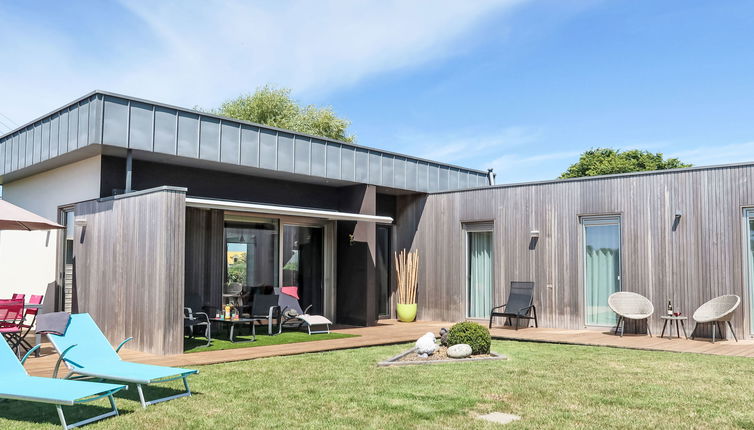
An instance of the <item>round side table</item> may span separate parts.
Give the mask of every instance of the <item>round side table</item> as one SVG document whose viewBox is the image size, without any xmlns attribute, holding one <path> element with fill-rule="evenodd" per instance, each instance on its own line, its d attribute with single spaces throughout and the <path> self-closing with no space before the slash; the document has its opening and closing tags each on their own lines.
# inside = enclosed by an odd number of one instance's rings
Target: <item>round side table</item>
<svg viewBox="0 0 754 430">
<path fill-rule="evenodd" d="M 670 322 L 670 326 L 668 332 L 669 336 L 668 339 L 672 339 L 672 334 L 673 322 L 675 322 L 677 337 L 680 338 L 680 333 L 679 324 L 683 329 L 684 335 L 687 340 L 688 338 L 684 323 L 688 318 L 685 316 L 670 316 L 666 315 L 661 317 L 664 321 L 663 329 L 662 331 L 661 338 L 663 337 L 667 326 Z"/>
</svg>

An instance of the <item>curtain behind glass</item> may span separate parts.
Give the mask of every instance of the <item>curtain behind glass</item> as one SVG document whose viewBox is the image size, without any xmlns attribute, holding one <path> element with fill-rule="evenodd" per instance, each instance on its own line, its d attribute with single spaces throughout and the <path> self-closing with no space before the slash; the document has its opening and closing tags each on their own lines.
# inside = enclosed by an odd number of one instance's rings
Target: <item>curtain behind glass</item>
<svg viewBox="0 0 754 430">
<path fill-rule="evenodd" d="M 492 232 L 468 232 L 468 275 L 469 297 L 469 318 L 487 318 L 492 306 L 493 276 Z"/>
<path fill-rule="evenodd" d="M 747 210 L 746 213 L 748 219 L 747 223 L 749 227 L 747 244 L 749 244 L 749 287 L 750 297 L 754 297 L 754 210 Z M 751 315 L 754 315 L 754 300 L 749 300 L 751 308 Z M 751 330 L 754 334 L 754 317 L 751 320 Z"/>
<path fill-rule="evenodd" d="M 604 225 L 585 225 L 585 240 L 586 244 L 585 257 L 586 310 L 587 316 L 586 321 L 587 325 L 612 325 L 616 323 L 616 317 L 608 305 L 608 297 L 615 292 L 620 291 L 620 224 L 606 224 Z"/>
</svg>

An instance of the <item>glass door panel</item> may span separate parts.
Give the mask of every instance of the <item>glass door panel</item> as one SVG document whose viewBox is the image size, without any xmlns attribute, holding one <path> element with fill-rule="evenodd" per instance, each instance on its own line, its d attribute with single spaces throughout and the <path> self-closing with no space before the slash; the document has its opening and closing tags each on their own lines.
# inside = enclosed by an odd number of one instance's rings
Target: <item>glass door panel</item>
<svg viewBox="0 0 754 430">
<path fill-rule="evenodd" d="M 467 236 L 467 277 L 468 299 L 468 318 L 488 318 L 492 307 L 493 291 L 493 236 L 491 231 L 468 231 Z"/>
<path fill-rule="evenodd" d="M 317 226 L 284 225 L 283 240 L 283 265 L 282 269 L 283 287 L 296 287 L 299 298 L 299 303 L 304 311 L 311 304 L 310 314 L 322 315 L 324 310 L 324 228 Z"/>
<path fill-rule="evenodd" d="M 278 286 L 278 260 L 278 229 L 276 220 L 260 219 L 251 219 L 247 222 L 240 222 L 226 223 L 225 228 L 226 258 L 226 287 L 232 285 L 235 293 L 238 288 L 261 288 L 270 289 Z"/>
<path fill-rule="evenodd" d="M 746 229 L 747 257 L 749 270 L 749 274 L 748 281 L 749 279 L 750 315 L 751 333 L 754 333 L 754 209 L 746 209 L 744 215 L 745 215 Z"/>
<path fill-rule="evenodd" d="M 584 273 L 586 320 L 587 325 L 607 326 L 616 324 L 616 316 L 608 306 L 608 297 L 612 294 L 621 290 L 621 254 L 620 217 L 604 217 L 602 218 L 584 218 L 582 221 L 584 233 Z"/>
</svg>

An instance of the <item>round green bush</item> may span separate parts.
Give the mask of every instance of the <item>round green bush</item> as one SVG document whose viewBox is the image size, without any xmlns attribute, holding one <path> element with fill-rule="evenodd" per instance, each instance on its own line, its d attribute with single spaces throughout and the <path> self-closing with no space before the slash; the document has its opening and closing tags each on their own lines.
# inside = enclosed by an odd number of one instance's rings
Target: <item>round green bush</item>
<svg viewBox="0 0 754 430">
<path fill-rule="evenodd" d="M 472 354 L 489 354 L 491 342 L 491 337 L 488 329 L 482 325 L 472 322 L 461 322 L 452 326 L 449 331 L 447 339 L 448 346 L 452 346 L 458 344 L 468 344 L 472 350 Z"/>
</svg>

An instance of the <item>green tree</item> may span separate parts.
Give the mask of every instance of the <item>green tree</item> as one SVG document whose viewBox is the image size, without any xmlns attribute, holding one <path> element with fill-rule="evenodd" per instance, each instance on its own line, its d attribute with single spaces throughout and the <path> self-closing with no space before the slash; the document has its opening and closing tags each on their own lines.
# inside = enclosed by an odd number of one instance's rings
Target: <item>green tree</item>
<svg viewBox="0 0 754 430">
<path fill-rule="evenodd" d="M 284 88 L 275 88 L 269 85 L 258 88 L 253 94 L 245 94 L 225 102 L 214 113 L 229 117 L 286 129 L 348 142 L 355 142 L 355 136 L 349 135 L 346 131 L 351 122 L 337 116 L 331 107 L 320 107 L 312 105 L 302 106 L 291 96 L 291 90 Z"/>
<path fill-rule="evenodd" d="M 623 151 L 607 148 L 594 148 L 583 153 L 578 161 L 570 166 L 565 172 L 560 175 L 560 179 L 623 173 L 660 170 L 690 167 L 693 165 L 684 163 L 676 158 L 663 159 L 663 153 L 652 153 L 648 151 L 634 150 Z"/>
</svg>

